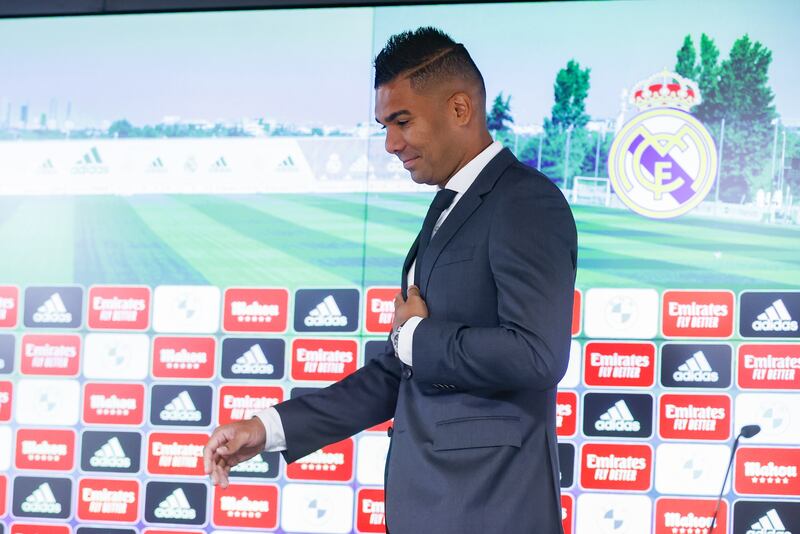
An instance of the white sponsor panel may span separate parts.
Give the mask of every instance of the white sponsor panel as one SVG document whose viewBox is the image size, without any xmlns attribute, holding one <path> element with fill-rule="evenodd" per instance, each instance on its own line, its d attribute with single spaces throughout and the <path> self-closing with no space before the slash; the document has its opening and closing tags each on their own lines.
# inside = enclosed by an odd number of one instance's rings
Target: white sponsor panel
<svg viewBox="0 0 800 534">
<path fill-rule="evenodd" d="M 631 495 L 592 493 L 583 493 L 577 497 L 576 513 L 577 517 L 576 532 L 580 534 L 642 534 L 651 532 L 651 513 L 652 503 L 649 497 L 645 495 Z"/>
<path fill-rule="evenodd" d="M 658 333 L 659 317 L 659 295 L 655 289 L 605 288 L 591 288 L 586 293 L 584 311 L 584 330 L 587 337 L 596 338 L 646 339 L 655 337 Z"/>
<path fill-rule="evenodd" d="M 663 443 L 656 448 L 655 477 L 655 487 L 658 493 L 665 494 L 708 496 L 718 495 L 721 483 L 725 475 L 730 451 L 728 445 L 712 444 Z M 726 484 L 726 492 L 730 485 L 730 476 Z"/>
<path fill-rule="evenodd" d="M 13 453 L 12 448 L 12 432 L 11 427 L 3 425 L 4 426 L 0 426 L 0 472 L 6 472 L 10 467 Z"/>
<path fill-rule="evenodd" d="M 78 422 L 81 408 L 80 399 L 80 385 L 76 380 L 55 379 L 51 380 L 41 379 L 21 379 L 18 383 L 15 401 L 16 413 L 16 422 L 25 425 L 48 425 L 67 426 L 74 425 Z"/>
<path fill-rule="evenodd" d="M 220 313 L 221 293 L 219 288 L 214 286 L 157 286 L 154 291 L 153 308 L 153 327 L 156 332 L 165 333 L 214 333 L 218 331 L 220 324 Z"/>
<path fill-rule="evenodd" d="M 580 383 L 581 373 L 581 367 L 582 355 L 581 346 L 578 341 L 572 340 L 570 346 L 569 360 L 567 370 L 558 385 L 559 389 L 570 388 L 574 388 Z"/>
<path fill-rule="evenodd" d="M 144 334 L 88 333 L 85 339 L 83 374 L 89 379 L 102 379 L 140 380 L 146 377 L 148 372 L 150 349 L 149 337 Z"/>
<path fill-rule="evenodd" d="M 784 394 L 740 393 L 736 398 L 734 411 L 735 419 L 734 435 L 737 435 L 743 426 L 757 424 L 762 428 L 759 434 L 747 440 L 748 444 L 762 443 L 767 444 L 778 444 L 797 445 L 800 441 L 800 413 L 797 394 Z"/>
<path fill-rule="evenodd" d="M 286 531 L 313 534 L 319 533 L 340 534 L 348 534 L 352 531 L 353 525 L 354 496 L 352 487 L 337 485 L 296 484 L 286 484 L 282 491 L 281 515 L 282 521 L 281 528 Z"/>
<path fill-rule="evenodd" d="M 384 482 L 384 474 L 385 466 L 390 440 L 386 435 L 367 435 L 359 438 L 357 448 L 356 477 L 359 484 L 364 485 L 377 485 L 382 486 Z"/>
</svg>

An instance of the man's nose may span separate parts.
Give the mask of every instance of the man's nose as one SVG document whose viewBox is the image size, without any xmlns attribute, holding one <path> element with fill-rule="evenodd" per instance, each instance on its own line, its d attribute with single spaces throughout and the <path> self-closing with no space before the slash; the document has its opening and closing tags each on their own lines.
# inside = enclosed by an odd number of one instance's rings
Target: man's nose
<svg viewBox="0 0 800 534">
<path fill-rule="evenodd" d="M 404 145 L 402 138 L 399 134 L 393 132 L 393 129 L 387 128 L 385 143 L 385 149 L 388 153 L 395 154 L 401 151 Z"/>
</svg>

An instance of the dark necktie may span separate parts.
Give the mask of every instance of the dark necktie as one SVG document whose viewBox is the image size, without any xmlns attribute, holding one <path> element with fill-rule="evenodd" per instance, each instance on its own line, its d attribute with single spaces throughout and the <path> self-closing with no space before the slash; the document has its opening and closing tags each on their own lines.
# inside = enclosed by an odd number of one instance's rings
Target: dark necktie
<svg viewBox="0 0 800 534">
<path fill-rule="evenodd" d="M 425 252 L 430 242 L 435 225 L 444 210 L 450 206 L 457 193 L 453 190 L 445 189 L 440 189 L 436 194 L 425 217 L 419 237 L 419 242 L 417 250 L 414 278 L 414 284 L 419 288 L 421 264 Z"/>
</svg>

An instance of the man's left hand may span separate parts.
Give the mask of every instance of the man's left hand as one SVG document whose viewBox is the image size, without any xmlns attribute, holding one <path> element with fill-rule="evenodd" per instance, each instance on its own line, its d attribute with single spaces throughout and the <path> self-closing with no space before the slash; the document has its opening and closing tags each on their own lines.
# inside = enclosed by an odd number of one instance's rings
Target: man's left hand
<svg viewBox="0 0 800 534">
<path fill-rule="evenodd" d="M 424 318 L 429 316 L 427 306 L 420 294 L 419 290 L 416 286 L 412 285 L 407 288 L 408 299 L 403 300 L 402 292 L 398 292 L 395 298 L 395 308 L 393 325 L 393 329 L 396 329 L 403 324 L 410 318 L 414 316 L 418 316 Z"/>
</svg>

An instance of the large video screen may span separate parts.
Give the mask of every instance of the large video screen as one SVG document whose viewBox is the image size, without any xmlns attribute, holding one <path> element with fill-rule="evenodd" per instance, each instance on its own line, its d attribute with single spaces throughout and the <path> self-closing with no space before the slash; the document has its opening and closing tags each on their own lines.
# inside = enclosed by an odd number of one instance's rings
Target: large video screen
<svg viewBox="0 0 800 534">
<path fill-rule="evenodd" d="M 404 257 L 417 234 L 434 191 L 413 183 L 399 159 L 384 150 L 384 133 L 374 119 L 373 60 L 391 34 L 428 25 L 439 27 L 467 47 L 486 80 L 489 131 L 524 163 L 542 170 L 564 192 L 577 222 L 579 247 L 570 366 L 559 387 L 557 413 L 563 525 L 566 534 L 707 534 L 733 441 L 744 425 L 760 425 L 760 433 L 740 441 L 714 533 L 800 534 L 800 140 L 800 3 L 786 1 L 676 2 L 563 2 L 216 12 L 0 20 L 0 531 L 24 534 L 262 531 L 296 533 L 384 533 L 383 479 L 390 421 L 286 465 L 279 453 L 263 453 L 234 469 L 229 489 L 214 488 L 202 471 L 202 448 L 215 426 L 242 419 L 285 399 L 312 392 L 352 373 L 382 350 L 390 325 Z"/>
</svg>

